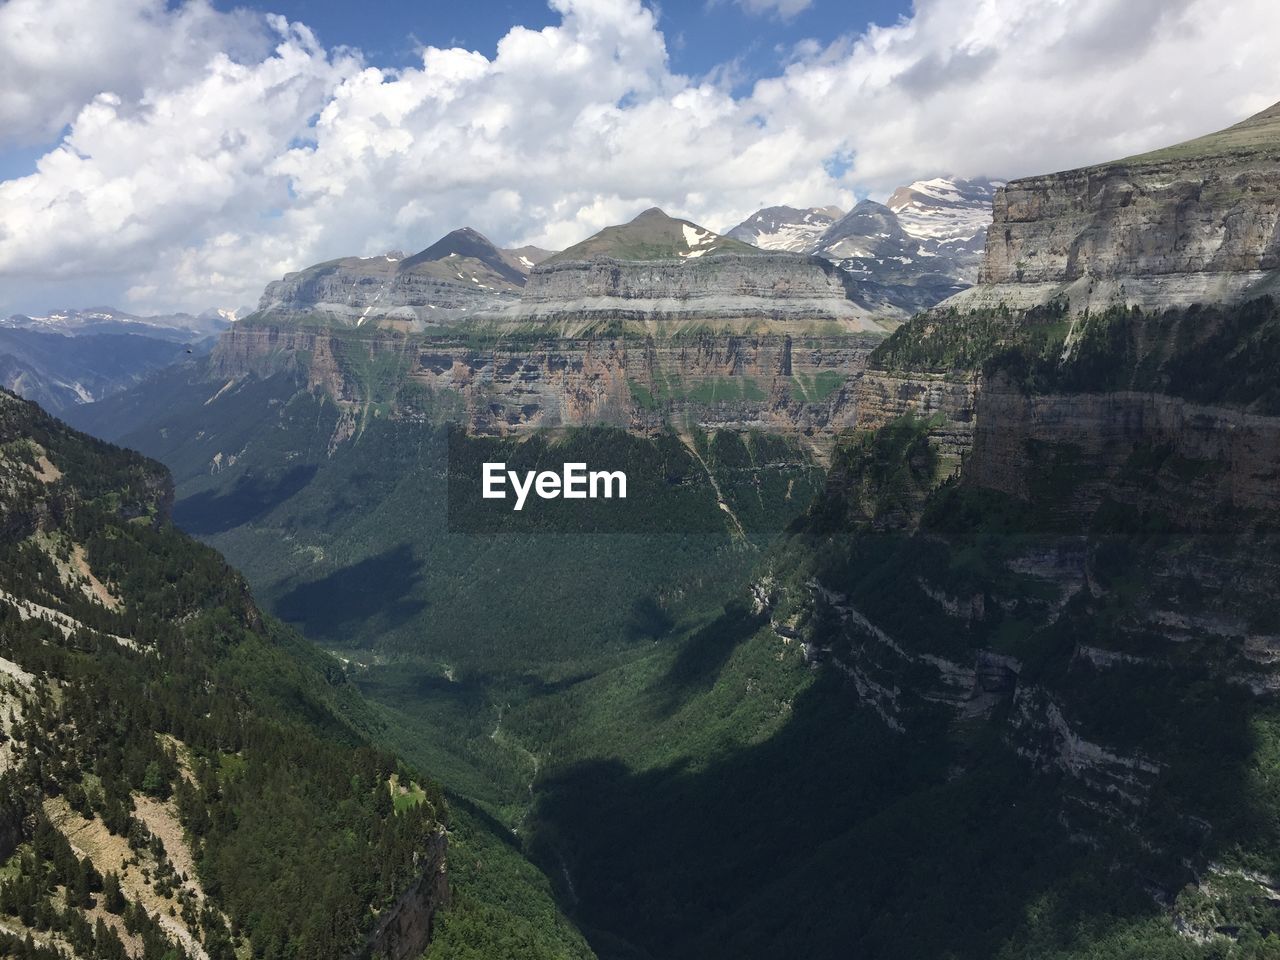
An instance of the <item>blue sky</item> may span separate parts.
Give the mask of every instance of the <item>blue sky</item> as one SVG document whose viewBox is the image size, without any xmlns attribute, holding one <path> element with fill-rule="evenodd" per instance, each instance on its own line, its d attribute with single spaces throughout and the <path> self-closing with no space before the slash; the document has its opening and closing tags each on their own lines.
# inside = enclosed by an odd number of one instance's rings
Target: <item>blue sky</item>
<svg viewBox="0 0 1280 960">
<path fill-rule="evenodd" d="M 454 0 L 448 3 L 271 0 L 244 7 L 222 0 L 0 0 L 0 313 L 104 303 L 144 313 L 253 304 L 267 281 L 336 256 L 422 249 L 456 227 L 471 226 L 501 245 L 565 246 L 653 205 L 716 230 L 728 229 L 765 205 L 850 206 L 863 196 L 883 200 L 898 186 L 937 176 L 1016 178 L 1134 154 L 1220 128 L 1280 100 L 1280 5 L 1273 0 L 774 0 Z"/>
<path fill-rule="evenodd" d="M 824 45 L 841 36 L 861 34 L 868 24 L 890 25 L 911 12 L 907 0 L 812 0 L 793 14 L 781 16 L 776 7 L 755 11 L 732 0 L 671 0 L 653 5 L 659 13 L 658 26 L 666 36 L 672 67 L 675 72 L 700 75 L 734 61 L 741 63 L 744 80 L 775 73 L 797 43 L 813 39 Z M 492 56 L 498 40 L 516 23 L 533 29 L 556 25 L 560 19 L 543 0 L 473 0 L 469 2 L 406 2 L 402 0 L 361 0 L 357 2 L 319 2 L 303 0 L 245 4 L 220 1 L 214 5 L 224 10 L 245 5 L 307 23 L 326 46 L 345 44 L 361 48 L 371 61 L 387 66 L 405 66 L 415 62 L 420 45 L 461 46 Z"/>
</svg>

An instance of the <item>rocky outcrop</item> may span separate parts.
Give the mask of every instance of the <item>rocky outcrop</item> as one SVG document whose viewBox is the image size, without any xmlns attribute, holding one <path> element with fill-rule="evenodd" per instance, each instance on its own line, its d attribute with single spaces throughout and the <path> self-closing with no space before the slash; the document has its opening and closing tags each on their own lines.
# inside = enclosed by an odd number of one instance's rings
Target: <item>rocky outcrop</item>
<svg viewBox="0 0 1280 960">
<path fill-rule="evenodd" d="M 931 441 L 945 460 L 959 462 L 972 447 L 980 376 L 957 376 L 923 373 L 906 373 L 870 368 L 857 381 L 857 428 L 865 430 L 875 430 L 906 415 L 928 422 Z"/>
<path fill-rule="evenodd" d="M 368 940 L 368 948 L 355 956 L 370 956 L 395 960 L 411 960 L 421 956 L 431 940 L 435 916 L 450 903 L 450 891 L 446 866 L 447 840 L 442 829 L 425 850 L 415 855 L 415 864 L 420 870 L 417 880 L 392 904 L 383 910 Z"/>
<path fill-rule="evenodd" d="M 1073 310 L 1097 309 L 1117 302 L 1151 308 L 1241 299 L 1276 290 L 1280 258 L 1280 108 L 1279 104 L 1226 130 L 1163 150 L 1102 165 L 1012 181 L 995 195 L 993 218 L 978 286 L 948 301 L 947 305 L 965 308 L 1003 304 L 1022 308 L 1058 298 L 1068 298 Z"/>
</svg>

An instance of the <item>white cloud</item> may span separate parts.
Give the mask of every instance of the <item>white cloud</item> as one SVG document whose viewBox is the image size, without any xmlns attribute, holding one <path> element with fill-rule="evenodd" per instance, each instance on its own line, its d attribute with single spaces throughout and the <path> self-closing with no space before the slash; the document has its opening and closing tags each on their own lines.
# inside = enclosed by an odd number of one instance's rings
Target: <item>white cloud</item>
<svg viewBox="0 0 1280 960">
<path fill-rule="evenodd" d="M 787 19 L 812 6 L 812 0 L 736 0 L 739 6 L 749 13 L 757 15 L 772 14 Z"/>
<path fill-rule="evenodd" d="M 0 7 L 0 145 L 47 142 L 78 114 L 81 107 L 106 90 L 132 102 L 149 89 L 166 89 L 197 76 L 215 56 L 222 53 L 245 63 L 269 53 L 272 45 L 262 17 L 240 11 L 220 15 L 204 0 L 194 0 L 170 10 L 164 0 L 6 0 Z"/>
<path fill-rule="evenodd" d="M 266 281 L 321 258 L 423 247 L 454 226 L 473 225 L 499 242 L 563 246 L 651 205 L 723 229 L 765 203 L 848 204 L 857 191 L 883 195 L 903 181 L 939 173 L 1014 175 L 1048 171 L 1165 144 L 1222 126 L 1280 98 L 1280 68 L 1267 40 L 1280 34 L 1280 7 L 1267 0 L 1188 0 L 917 0 L 913 18 L 823 47 L 799 47 L 785 70 L 737 100 L 721 85 L 673 74 L 654 14 L 637 0 L 552 0 L 562 23 L 542 30 L 511 29 L 491 59 L 471 51 L 427 47 L 416 68 L 389 72 L 319 47 L 304 26 L 215 13 L 201 1 L 168 11 L 161 0 L 43 0 L 44 23 L 70 24 L 100 5 L 115 4 L 118 37 L 102 43 L 104 51 L 136 50 L 139 36 L 154 44 L 156 63 L 84 66 L 28 56 L 44 92 L 0 98 L 1 114 L 25 131 L 44 132 L 65 112 L 71 129 L 33 175 L 0 184 L 0 304 L 33 309 L 91 282 L 138 310 L 252 303 Z M 2 19 L 29 0 L 9 0 Z"/>
</svg>

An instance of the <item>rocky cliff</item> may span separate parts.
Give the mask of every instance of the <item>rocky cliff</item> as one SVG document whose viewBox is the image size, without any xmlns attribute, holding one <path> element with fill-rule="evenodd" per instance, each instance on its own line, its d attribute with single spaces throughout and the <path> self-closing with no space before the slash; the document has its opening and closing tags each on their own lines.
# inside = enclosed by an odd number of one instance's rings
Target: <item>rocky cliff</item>
<svg viewBox="0 0 1280 960">
<path fill-rule="evenodd" d="M 381 332 L 358 338 L 344 332 L 239 325 L 225 336 L 211 360 L 212 392 L 247 375 L 267 376 L 286 366 L 301 367 L 310 388 L 326 392 L 358 419 L 375 403 L 388 403 L 393 415 L 411 418 L 427 416 L 461 423 L 476 434 L 519 435 L 542 429 L 604 423 L 647 434 L 672 426 L 743 430 L 758 429 L 800 437 L 822 457 L 837 435 L 857 423 L 859 384 L 867 355 L 880 339 L 873 335 L 694 334 L 656 338 L 605 336 L 494 340 L 443 336 L 426 340 Z"/>
<path fill-rule="evenodd" d="M 1266 759 L 1280 683 L 1280 629 L 1273 611 L 1280 558 L 1280 391 L 1275 376 L 1280 310 L 1270 298 L 1246 299 L 1275 282 L 1280 185 L 1279 110 L 1273 109 L 1212 137 L 1102 167 L 1013 182 L 998 197 L 981 286 L 907 322 L 871 354 L 858 386 L 859 423 L 875 431 L 836 445 L 826 491 L 754 590 L 780 638 L 847 679 L 850 694 L 897 734 L 928 737 L 945 728 L 968 744 L 992 735 L 1002 751 L 1041 775 L 1039 785 L 1070 841 L 1094 848 L 1164 909 L 1163 931 L 1201 943 L 1245 942 L 1268 924 L 1252 912 L 1270 900 L 1273 880 L 1247 863 L 1273 863 L 1279 850 L 1266 823 L 1276 804 L 1249 786 Z M 971 768 L 962 760 L 953 773 L 962 783 Z"/>
<path fill-rule="evenodd" d="M 1065 296 L 1075 311 L 1121 303 L 1153 308 L 1241 299 L 1277 290 L 1280 255 L 1280 108 L 1280 103 L 1223 131 L 1154 152 L 1091 167 L 1013 181 L 997 192 L 979 285 L 947 303 L 962 308 L 1005 303 L 1019 308 Z"/>
<path fill-rule="evenodd" d="M 827 323 L 854 331 L 879 331 L 874 304 L 857 301 L 855 289 L 835 267 L 819 258 L 781 252 L 744 254 L 715 252 L 710 256 L 684 260 L 630 261 L 607 258 L 584 260 L 553 260 L 533 270 L 517 308 L 509 312 L 512 319 L 563 324 L 571 328 L 607 319 L 681 325 L 697 324 L 739 329 L 789 323 L 818 324 Z"/>
<path fill-rule="evenodd" d="M 424 849 L 415 854 L 415 868 L 419 870 L 418 878 L 391 904 L 382 911 L 363 951 L 352 952 L 352 959 L 369 956 L 396 960 L 417 960 L 430 943 L 435 919 L 440 912 L 448 907 L 451 898 L 447 869 L 447 837 L 441 829 L 430 843 L 424 845 Z"/>
</svg>

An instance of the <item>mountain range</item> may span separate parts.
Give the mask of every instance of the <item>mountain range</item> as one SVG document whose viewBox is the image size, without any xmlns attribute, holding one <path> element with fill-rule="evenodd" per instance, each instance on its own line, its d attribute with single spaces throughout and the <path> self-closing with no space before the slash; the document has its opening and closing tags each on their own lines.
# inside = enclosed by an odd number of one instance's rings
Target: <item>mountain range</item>
<svg viewBox="0 0 1280 960">
<path fill-rule="evenodd" d="M 125 896 L 198 937 L 253 955 L 337 956 L 398 949 L 378 936 L 407 903 L 407 956 L 660 959 L 792 957 L 1170 960 L 1271 957 L 1280 928 L 1280 632 L 1274 573 L 1280 566 L 1280 311 L 1276 303 L 1280 105 L 1219 133 L 1138 158 L 996 184 L 925 181 L 830 220 L 808 250 L 761 248 L 652 209 L 541 262 L 460 230 L 417 256 L 335 260 L 278 280 L 212 351 L 66 414 L 77 426 L 167 464 L 174 489 L 154 461 L 84 437 L 16 399 L 0 395 L 5 612 L 5 696 L 32 815 L 0 820 L 19 859 L 0 882 L 4 924 L 42 933 L 97 907 L 94 878 L 42 824 L 37 805 L 70 844 L 80 805 L 126 829 L 172 800 L 183 830 L 139 834 Z M 478 490 L 482 462 L 535 471 L 580 461 L 626 469 L 628 501 L 493 512 Z M 989 189 L 994 213 L 973 287 L 935 266 L 977 243 L 970 199 Z M 748 228 L 792 244 L 808 212 L 761 214 Z M 225 921 L 180 913 L 192 877 Z"/>
<path fill-rule="evenodd" d="M 61 310 L 42 316 L 14 315 L 0 321 L 0 386 L 41 404 L 48 411 L 59 413 L 77 404 L 94 402 L 135 383 L 154 370 L 209 352 L 218 337 L 238 317 L 235 311 L 211 310 L 196 316 L 186 314 L 139 316 L 103 307 L 80 310 Z"/>
</svg>

